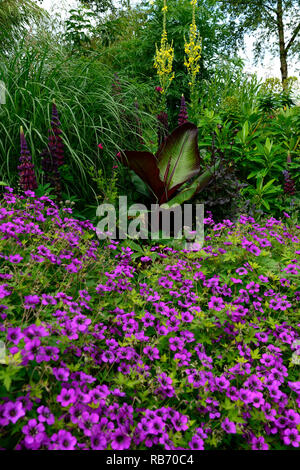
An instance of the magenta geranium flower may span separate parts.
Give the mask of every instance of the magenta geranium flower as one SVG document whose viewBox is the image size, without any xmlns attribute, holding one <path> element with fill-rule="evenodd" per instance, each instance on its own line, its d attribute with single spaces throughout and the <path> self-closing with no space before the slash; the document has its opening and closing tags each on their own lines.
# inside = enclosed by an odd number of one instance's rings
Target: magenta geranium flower
<svg viewBox="0 0 300 470">
<path fill-rule="evenodd" d="M 155 418 L 149 422 L 149 432 L 152 434 L 156 434 L 154 435 L 160 434 L 162 433 L 165 427 L 165 425 L 164 421 L 160 418 L 157 417 Z"/>
<path fill-rule="evenodd" d="M 208 304 L 208 307 L 216 311 L 221 311 L 225 306 L 225 305 L 222 298 L 220 297 L 212 296 Z"/>
<path fill-rule="evenodd" d="M 70 373 L 69 370 L 61 367 L 62 368 L 54 368 L 52 369 L 53 373 L 57 380 L 65 382 L 67 382 L 69 378 Z"/>
<path fill-rule="evenodd" d="M 76 399 L 76 394 L 75 390 L 71 388 L 69 389 L 63 388 L 61 392 L 57 397 L 57 401 L 64 407 L 68 406 L 72 403 L 75 403 Z"/>
<path fill-rule="evenodd" d="M 9 291 L 5 288 L 8 287 L 8 284 L 3 284 L 1 285 L 0 286 L 0 299 L 4 298 L 5 297 L 10 295 L 11 293 L 11 291 Z"/>
<path fill-rule="evenodd" d="M 45 426 L 41 423 L 40 423 L 35 419 L 30 419 L 27 424 L 22 429 L 22 431 L 25 435 L 25 443 L 28 447 L 29 448 L 35 448 L 35 449 L 39 448 L 45 436 Z"/>
<path fill-rule="evenodd" d="M 249 272 L 244 268 L 242 267 L 237 269 L 236 268 L 236 273 L 240 275 L 245 275 Z"/>
<path fill-rule="evenodd" d="M 25 344 L 24 352 L 26 356 L 26 358 L 30 360 L 34 360 L 35 356 L 38 352 L 41 344 L 41 341 L 37 338 L 34 339 L 29 341 Z"/>
<path fill-rule="evenodd" d="M 55 418 L 53 414 L 48 407 L 46 407 L 42 405 L 43 406 L 38 407 L 37 412 L 39 413 L 38 417 L 38 421 L 42 423 L 46 422 L 49 426 L 50 425 L 54 424 L 55 420 Z"/>
<path fill-rule="evenodd" d="M 34 308 L 40 303 L 40 299 L 38 295 L 29 295 L 24 297 L 24 308 L 27 309 Z"/>
<path fill-rule="evenodd" d="M 96 434 L 91 436 L 91 448 L 94 450 L 105 450 L 107 447 L 107 438 L 102 434 Z"/>
<path fill-rule="evenodd" d="M 81 418 L 78 424 L 78 426 L 82 429 L 83 429 L 85 435 L 87 436 L 91 436 L 93 432 L 93 429 L 95 425 L 99 420 L 99 415 L 96 413 L 90 413 L 86 411 L 84 411 L 81 416 Z"/>
<path fill-rule="evenodd" d="M 16 328 L 8 328 L 7 331 L 7 340 L 13 342 L 16 346 L 24 336 L 24 335 L 19 327 L 14 327 Z"/>
<path fill-rule="evenodd" d="M 10 255 L 9 257 L 9 261 L 12 263 L 16 264 L 20 263 L 23 259 L 23 257 L 21 255 L 17 254 L 13 255 Z"/>
<path fill-rule="evenodd" d="M 188 444 L 190 448 L 190 449 L 195 450 L 204 450 L 204 440 L 197 436 L 193 436 L 191 440 Z"/>
<path fill-rule="evenodd" d="M 70 432 L 63 430 L 59 430 L 59 431 L 57 435 L 57 449 L 60 450 L 74 450 L 75 447 L 77 443 L 77 439 Z"/>
<path fill-rule="evenodd" d="M 300 441 L 300 435 L 297 429 L 295 428 L 291 428 L 293 429 L 285 429 L 283 433 L 283 440 L 286 445 L 291 445 L 294 447 L 299 447 Z"/>
<path fill-rule="evenodd" d="M 264 437 L 260 436 L 261 437 L 254 437 L 252 440 L 252 450 L 267 450 L 269 449 L 269 445 L 265 442 Z"/>
<path fill-rule="evenodd" d="M 265 402 L 264 397 L 263 399 L 263 394 L 260 392 L 255 391 L 255 392 L 252 393 L 251 399 L 254 407 L 256 408 L 260 408 Z"/>
<path fill-rule="evenodd" d="M 184 431 L 188 429 L 188 424 L 187 426 L 188 421 L 188 417 L 184 415 L 182 415 L 178 412 L 176 410 L 175 414 L 171 420 L 172 423 L 174 427 L 177 432 Z"/>
<path fill-rule="evenodd" d="M 112 439 L 111 446 L 113 450 L 120 450 L 129 449 L 131 441 L 131 438 L 125 433 L 121 430 L 117 430 L 112 436 Z"/>
<path fill-rule="evenodd" d="M 235 434 L 236 432 L 236 426 L 234 422 L 228 421 L 230 420 L 226 417 L 224 421 L 222 422 L 221 426 L 224 431 L 229 434 Z"/>
<path fill-rule="evenodd" d="M 159 350 L 155 347 L 153 348 L 149 346 L 146 346 L 143 350 L 144 354 L 152 361 L 160 358 L 159 354 Z"/>
<path fill-rule="evenodd" d="M 9 402 L 4 405 L 4 407 L 3 416 L 13 423 L 14 425 L 21 417 L 25 416 L 25 412 L 23 408 L 23 406 L 21 402 Z"/>
</svg>

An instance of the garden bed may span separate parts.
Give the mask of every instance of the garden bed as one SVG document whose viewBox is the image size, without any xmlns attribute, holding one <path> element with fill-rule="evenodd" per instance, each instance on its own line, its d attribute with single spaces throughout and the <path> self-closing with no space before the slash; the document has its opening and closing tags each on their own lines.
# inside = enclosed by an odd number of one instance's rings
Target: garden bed
<svg viewBox="0 0 300 470">
<path fill-rule="evenodd" d="M 15 195 L 11 188 L 7 188 L 0 207 L 0 338 L 3 342 L 0 375 L 0 446 L 4 449 L 92 449 L 96 450 L 191 449 L 195 450 L 228 449 L 293 449 L 299 447 L 300 435 L 299 327 L 300 265 L 299 225 L 294 225 L 286 214 L 283 221 L 271 217 L 258 224 L 252 217 L 241 216 L 235 225 L 227 219 L 217 225 L 207 216 L 204 248 L 198 252 L 190 252 L 160 245 L 144 246 L 141 257 L 125 242 L 99 242 L 92 223 L 73 219 L 70 208 L 59 208 L 47 197 L 38 198 L 29 190 L 22 196 Z"/>
</svg>

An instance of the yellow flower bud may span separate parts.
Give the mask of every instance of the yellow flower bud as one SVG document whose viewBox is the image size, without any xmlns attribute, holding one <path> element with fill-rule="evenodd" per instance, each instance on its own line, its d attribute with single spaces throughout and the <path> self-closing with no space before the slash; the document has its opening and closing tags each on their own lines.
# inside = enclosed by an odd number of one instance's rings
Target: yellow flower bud
<svg viewBox="0 0 300 470">
<path fill-rule="evenodd" d="M 192 22 L 190 25 L 189 42 L 185 41 L 185 52 L 186 56 L 184 62 L 184 64 L 186 67 L 191 79 L 188 86 L 194 87 L 196 76 L 200 69 L 200 66 L 198 65 L 201 55 L 201 38 L 197 32 L 197 29 L 195 21 L 195 11 L 197 0 L 191 0 L 191 4 L 193 8 L 192 18 Z"/>
</svg>

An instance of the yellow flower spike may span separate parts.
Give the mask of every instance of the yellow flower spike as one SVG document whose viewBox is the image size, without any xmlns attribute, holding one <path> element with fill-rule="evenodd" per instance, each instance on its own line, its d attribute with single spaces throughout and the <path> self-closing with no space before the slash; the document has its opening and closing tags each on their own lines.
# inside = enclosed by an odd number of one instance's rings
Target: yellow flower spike
<svg viewBox="0 0 300 470">
<path fill-rule="evenodd" d="M 197 73 L 199 72 L 200 68 L 198 63 L 201 57 L 202 45 L 202 40 L 197 31 L 196 23 L 195 19 L 195 15 L 197 0 L 191 0 L 190 4 L 192 5 L 192 21 L 190 25 L 189 42 L 185 41 L 185 52 L 186 56 L 184 62 L 184 64 L 186 67 L 190 78 L 189 85 L 191 88 L 191 96 L 193 101 L 193 99 Z"/>
<path fill-rule="evenodd" d="M 162 32 L 160 50 L 156 45 L 156 53 L 154 59 L 154 68 L 156 68 L 162 90 L 161 93 L 163 95 L 165 94 L 170 84 L 174 77 L 174 73 L 172 73 L 172 66 L 174 57 L 174 53 L 173 42 L 170 46 L 167 41 L 166 22 L 167 2 L 164 0 L 164 5 L 162 9 L 163 15 L 163 30 Z"/>
</svg>

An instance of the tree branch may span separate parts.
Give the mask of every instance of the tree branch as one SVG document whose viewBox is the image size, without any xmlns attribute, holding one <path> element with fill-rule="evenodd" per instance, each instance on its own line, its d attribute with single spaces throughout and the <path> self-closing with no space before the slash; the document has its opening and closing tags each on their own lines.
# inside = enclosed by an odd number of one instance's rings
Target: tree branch
<svg viewBox="0 0 300 470">
<path fill-rule="evenodd" d="M 265 10 L 265 14 L 272 20 L 273 20 L 274 23 L 276 23 L 276 18 L 267 10 Z M 275 10 L 274 12 L 276 13 Z"/>
<path fill-rule="evenodd" d="M 264 9 L 265 8 L 270 11 L 271 11 L 276 14 L 277 14 L 277 10 L 267 5 L 264 5 Z"/>
<path fill-rule="evenodd" d="M 285 49 L 286 53 L 287 52 L 293 43 L 296 37 L 300 30 L 300 21 L 299 23 L 295 29 Z"/>
</svg>

